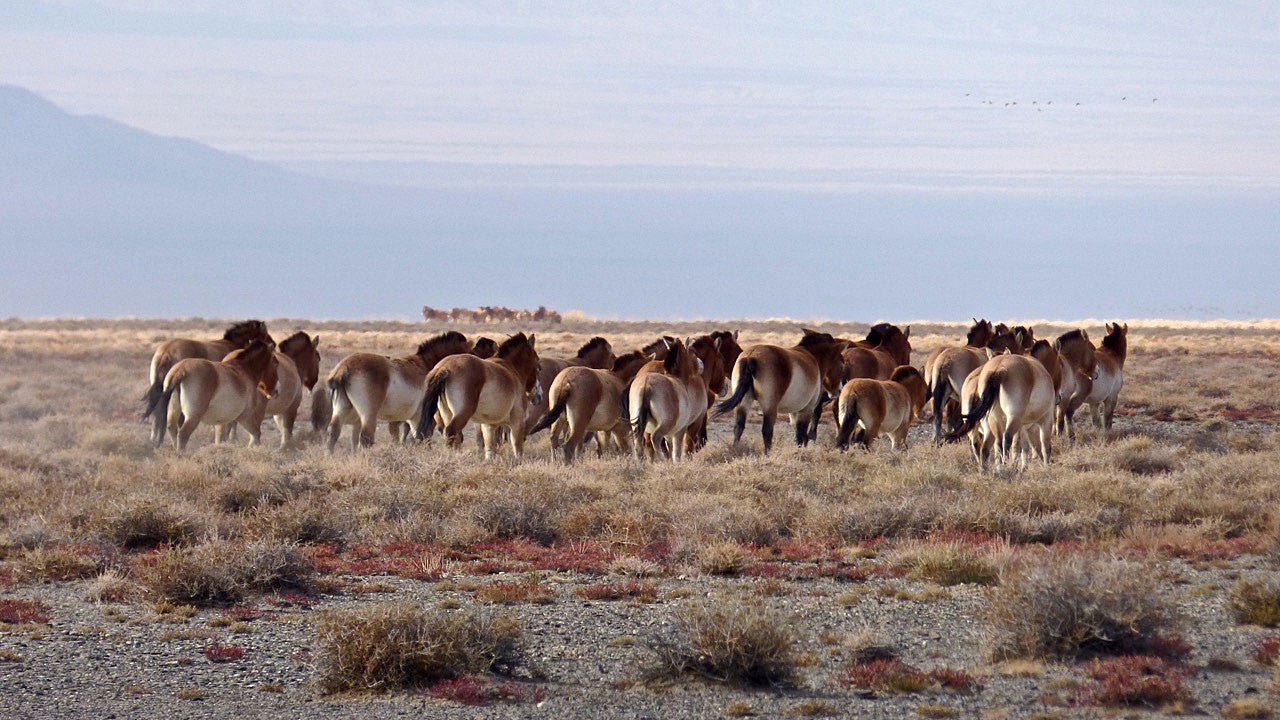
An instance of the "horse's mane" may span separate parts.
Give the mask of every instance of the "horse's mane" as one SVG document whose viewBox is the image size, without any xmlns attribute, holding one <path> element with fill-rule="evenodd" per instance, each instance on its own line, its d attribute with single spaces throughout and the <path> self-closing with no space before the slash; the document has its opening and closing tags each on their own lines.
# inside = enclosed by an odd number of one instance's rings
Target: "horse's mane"
<svg viewBox="0 0 1280 720">
<path fill-rule="evenodd" d="M 301 344 L 310 345 L 312 340 L 309 335 L 302 331 L 298 331 L 288 337 L 279 343 L 278 350 L 283 353 L 287 354 Z"/>
<path fill-rule="evenodd" d="M 675 343 L 675 338 L 670 336 L 663 336 L 646 345 L 642 348 L 642 352 L 646 354 L 655 354 L 661 351 L 667 351 L 669 344 Z"/>
<path fill-rule="evenodd" d="M 500 358 L 508 357 L 513 351 L 522 346 L 528 346 L 528 339 L 522 331 L 504 340 L 498 347 L 496 356 Z"/>
<path fill-rule="evenodd" d="M 1085 339 L 1084 331 L 1081 329 L 1075 329 L 1059 336 L 1055 342 L 1055 347 L 1061 347 L 1062 345 L 1073 341 Z"/>
<path fill-rule="evenodd" d="M 609 342 L 603 337 L 599 336 L 595 336 L 578 349 L 576 357 L 580 359 L 587 357 L 588 354 L 597 349 L 602 347 L 609 348 Z"/>
<path fill-rule="evenodd" d="M 232 324 L 226 329 L 223 336 L 224 340 L 234 341 L 237 337 L 253 336 L 253 337 L 266 335 L 266 326 L 264 322 L 260 320 L 248 320 Z"/>
<path fill-rule="evenodd" d="M 669 373 L 673 372 L 678 368 L 678 364 L 681 354 L 681 349 L 685 353 L 689 352 L 682 342 L 677 341 L 671 348 L 667 355 L 663 360 L 664 370 Z"/>
<path fill-rule="evenodd" d="M 830 333 L 809 331 L 804 333 L 798 345 L 801 347 L 812 347 L 828 345 L 836 342 Z"/>
<path fill-rule="evenodd" d="M 1038 352 L 1049 349 L 1051 345 L 1047 339 L 1040 339 L 1035 341 L 1030 350 L 1029 354 L 1034 357 Z"/>
<path fill-rule="evenodd" d="M 448 331 L 420 343 L 416 352 L 419 355 L 424 355 L 442 345 L 450 343 L 456 343 L 467 344 L 467 339 L 463 334 L 457 331 Z"/>
<path fill-rule="evenodd" d="M 920 370 L 910 365 L 903 365 L 894 369 L 890 377 L 890 381 L 900 382 L 905 379 L 912 377 L 918 377 L 923 381 L 923 375 Z"/>
<path fill-rule="evenodd" d="M 873 347 L 877 347 L 883 344 L 896 335 L 902 335 L 901 329 L 890 323 L 879 323 L 870 327 L 864 342 Z"/>
<path fill-rule="evenodd" d="M 1104 337 L 1101 342 L 1102 347 L 1114 352 L 1118 352 L 1127 349 L 1127 345 L 1124 334 L 1118 331 L 1114 330 Z"/>
<path fill-rule="evenodd" d="M 613 369 L 618 370 L 625 368 L 628 364 L 642 360 L 647 361 L 647 356 L 641 351 L 637 350 L 616 357 L 614 362 Z"/>
</svg>

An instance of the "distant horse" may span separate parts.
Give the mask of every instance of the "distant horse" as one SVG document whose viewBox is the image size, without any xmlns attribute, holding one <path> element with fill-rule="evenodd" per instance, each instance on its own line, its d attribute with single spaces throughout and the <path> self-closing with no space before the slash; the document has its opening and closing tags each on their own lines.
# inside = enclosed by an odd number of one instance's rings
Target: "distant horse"
<svg viewBox="0 0 1280 720">
<path fill-rule="evenodd" d="M 249 320 L 236 323 L 227 328 L 221 339 L 206 341 L 183 338 L 171 339 L 158 346 L 153 354 L 149 370 L 149 388 L 143 399 L 148 407 L 154 406 L 163 392 L 163 381 L 170 369 L 179 361 L 189 358 L 201 358 L 213 361 L 220 361 L 233 350 L 247 347 L 255 339 L 274 344 L 264 322 L 259 320 Z M 151 441 L 158 446 L 164 440 L 166 413 L 155 413 L 151 436 Z"/>
<path fill-rule="evenodd" d="M 629 411 L 637 459 L 643 459 L 646 451 L 645 435 L 650 436 L 653 455 L 673 459 L 681 459 L 687 450 L 695 445 L 700 421 L 705 419 L 708 403 L 708 389 L 700 371 L 701 363 L 680 340 L 676 340 L 668 350 L 662 362 L 662 371 L 639 374 L 629 386 Z"/>
<path fill-rule="evenodd" d="M 372 446 L 378 420 L 388 420 L 392 439 L 404 440 L 404 423 L 415 429 L 423 402 L 425 378 L 442 359 L 452 355 L 471 352 L 471 345 L 460 332 L 450 331 L 421 342 L 414 354 L 396 358 L 370 353 L 355 353 L 347 356 L 332 370 L 327 380 L 332 410 L 328 428 L 327 446 L 331 453 L 340 435 L 342 424 L 359 425 L 359 433 L 353 430 L 352 447 Z"/>
<path fill-rule="evenodd" d="M 530 434 L 539 432 L 562 420 L 567 423 L 567 436 L 562 447 L 565 463 L 572 463 L 580 451 L 588 433 L 597 433 L 598 454 L 602 454 L 606 436 L 612 436 L 624 451 L 629 445 L 629 420 L 621 410 L 623 397 L 631 381 L 642 365 L 649 361 L 639 350 L 616 357 L 612 370 L 602 370 L 581 366 L 566 367 L 555 377 L 546 394 L 550 408 L 546 415 L 531 429 Z"/>
<path fill-rule="evenodd" d="M 161 395 L 147 406 L 146 415 L 167 415 L 168 425 L 178 451 L 184 450 L 191 435 L 203 420 L 215 425 L 215 443 L 222 442 L 230 425 L 238 422 L 251 434 L 250 445 L 260 442 L 259 430 L 266 404 L 276 385 L 276 361 L 274 355 L 275 345 L 255 338 L 245 348 L 233 350 L 220 362 L 199 358 L 187 358 L 176 363 L 165 375 Z"/>
<path fill-rule="evenodd" d="M 603 370 L 611 369 L 616 359 L 611 344 L 603 337 L 597 336 L 591 338 L 581 346 L 573 358 L 545 357 L 539 355 L 538 366 L 538 381 L 544 389 L 549 388 L 558 374 L 567 367 L 585 367 Z M 532 433 L 532 429 L 546 414 L 549 408 L 545 395 L 540 402 L 531 405 L 525 425 L 526 436 Z M 552 428 L 551 442 L 553 450 L 562 446 L 566 426 L 562 423 Z"/>
<path fill-rule="evenodd" d="M 981 367 L 973 386 L 978 402 L 964 414 L 961 426 L 948 435 L 948 439 L 956 439 L 971 432 L 980 421 L 987 420 L 987 427 L 980 453 L 980 464 L 985 471 L 992 443 L 998 444 L 1000 453 L 1005 461 L 1012 462 L 1014 450 L 1019 450 L 1030 435 L 1030 443 L 1047 465 L 1051 458 L 1051 439 L 1056 400 L 1051 376 L 1043 364 L 1035 359 L 1007 351 L 1002 354 L 994 356 Z M 1025 449 L 1022 463 L 1026 464 Z"/>
<path fill-rule="evenodd" d="M 265 416 L 273 416 L 276 424 L 281 433 L 281 448 L 287 447 L 292 444 L 294 428 L 304 389 L 312 391 L 318 379 L 320 356 L 318 350 L 319 336 L 311 337 L 304 332 L 297 332 L 281 342 L 274 354 L 278 365 L 276 391 L 265 406 Z"/>
<path fill-rule="evenodd" d="M 861 378 L 851 380 L 844 385 L 837 400 L 833 405 L 833 414 L 837 429 L 837 448 L 848 449 L 850 441 L 860 442 L 868 451 L 879 434 L 889 435 L 894 449 L 906 448 L 907 436 L 911 423 L 924 406 L 926 398 L 924 380 L 919 370 L 909 365 L 901 365 L 892 372 L 888 380 Z"/>
<path fill-rule="evenodd" d="M 522 455 L 528 409 L 531 402 L 530 394 L 542 395 L 538 377 L 538 358 L 535 348 L 535 336 L 518 333 L 499 344 L 495 358 L 482 359 L 470 354 L 449 356 L 439 363 L 426 379 L 426 392 L 416 436 L 422 440 L 431 432 L 437 410 L 444 422 L 446 442 L 455 448 L 462 443 L 463 431 L 467 423 L 474 419 L 481 427 L 485 460 L 494 457 L 499 431 L 509 432 L 513 454 L 518 458 Z"/>
<path fill-rule="evenodd" d="M 779 413 L 789 413 L 794 426 L 797 444 L 804 445 L 809 441 L 811 427 L 824 392 L 833 394 L 839 386 L 843 372 L 840 356 L 841 345 L 830 334 L 804 329 L 800 342 L 790 348 L 764 344 L 750 346 L 743 350 L 732 370 L 732 395 L 715 406 L 715 414 L 719 416 L 735 410 L 734 443 L 739 442 L 746 425 L 748 406 L 744 403 L 749 397 L 759 404 L 762 415 L 762 437 L 766 454 L 771 450 L 774 426 Z"/>
</svg>

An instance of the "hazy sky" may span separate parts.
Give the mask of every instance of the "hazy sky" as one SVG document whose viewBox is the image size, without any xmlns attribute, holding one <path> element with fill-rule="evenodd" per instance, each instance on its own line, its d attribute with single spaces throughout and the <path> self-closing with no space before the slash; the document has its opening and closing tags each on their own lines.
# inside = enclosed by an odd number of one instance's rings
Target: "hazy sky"
<svg viewBox="0 0 1280 720">
<path fill-rule="evenodd" d="M 400 0 L 25 0 L 0 6 L 0 81 L 33 89 L 74 112 L 100 114 L 162 134 L 191 137 L 225 150 L 286 164 L 371 161 L 549 166 L 660 168 L 658 183 L 715 182 L 717 177 L 748 185 L 1095 188 L 1100 184 L 1275 189 L 1280 183 L 1280 4 L 1272 2 L 1071 3 L 926 1 L 865 3 L 589 2 L 578 3 L 420 2 Z"/>
</svg>

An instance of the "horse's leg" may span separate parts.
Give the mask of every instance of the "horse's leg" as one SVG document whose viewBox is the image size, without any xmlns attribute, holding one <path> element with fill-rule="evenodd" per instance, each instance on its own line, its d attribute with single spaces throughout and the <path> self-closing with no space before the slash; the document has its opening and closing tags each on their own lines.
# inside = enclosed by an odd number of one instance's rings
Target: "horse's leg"
<svg viewBox="0 0 1280 720">
<path fill-rule="evenodd" d="M 180 451 L 185 450 L 191 436 L 197 428 L 207 409 L 199 409 L 193 408 L 193 412 L 187 413 L 178 431 L 175 435 L 175 440 L 176 448 Z"/>
<path fill-rule="evenodd" d="M 336 443 L 340 436 L 342 423 L 340 414 L 334 414 L 331 418 L 327 430 L 327 437 L 326 442 L 328 454 L 333 454 Z"/>
<path fill-rule="evenodd" d="M 792 415 L 791 418 L 793 423 L 796 445 L 802 447 L 808 444 L 809 437 L 809 430 L 811 419 L 810 415 L 806 414 L 802 411 L 801 413 Z"/>
<path fill-rule="evenodd" d="M 909 424 L 904 424 L 895 434 L 891 435 L 891 444 L 894 450 L 902 449 L 904 452 L 907 448 Z"/>
<path fill-rule="evenodd" d="M 1114 396 L 1105 400 L 1104 407 L 1104 429 L 1109 432 L 1113 426 L 1113 418 L 1119 397 Z"/>
<path fill-rule="evenodd" d="M 301 394 L 299 394 L 298 401 L 288 408 L 283 416 L 283 423 L 281 423 L 281 416 L 277 415 L 275 419 L 282 433 L 281 448 L 290 447 L 293 443 L 293 437 L 297 416 L 301 401 Z"/>
<path fill-rule="evenodd" d="M 1046 421 L 1040 425 L 1040 453 L 1044 463 L 1047 465 L 1051 463 L 1052 445 L 1052 427 L 1050 423 Z"/>
<path fill-rule="evenodd" d="M 483 441 L 483 458 L 487 461 L 493 458 L 495 454 L 495 443 L 497 431 L 497 426 L 486 424 L 480 424 L 479 429 L 482 435 Z"/>
<path fill-rule="evenodd" d="M 733 434 L 733 444 L 736 446 L 739 442 L 744 432 L 747 419 L 748 411 L 745 406 L 740 405 L 735 412 L 735 416 Z"/>
<path fill-rule="evenodd" d="M 179 395 L 181 391 L 180 385 L 175 391 L 167 409 L 167 416 L 166 420 L 170 436 L 173 440 L 176 448 L 180 429 L 183 420 L 180 405 L 180 399 Z M 156 446 L 157 448 L 163 441 L 163 432 L 159 441 Z"/>
<path fill-rule="evenodd" d="M 525 430 L 526 426 L 523 421 L 522 417 L 510 425 L 502 429 L 509 438 L 514 455 L 517 460 L 522 458 L 523 452 L 523 448 L 526 437 Z"/>
<path fill-rule="evenodd" d="M 764 452 L 767 455 L 771 450 L 773 442 L 774 428 L 777 416 L 777 412 L 775 408 L 765 413 L 762 419 L 762 436 Z"/>
<path fill-rule="evenodd" d="M 393 443 L 402 443 L 404 440 L 406 425 L 405 421 L 388 421 L 388 432 Z"/>
</svg>

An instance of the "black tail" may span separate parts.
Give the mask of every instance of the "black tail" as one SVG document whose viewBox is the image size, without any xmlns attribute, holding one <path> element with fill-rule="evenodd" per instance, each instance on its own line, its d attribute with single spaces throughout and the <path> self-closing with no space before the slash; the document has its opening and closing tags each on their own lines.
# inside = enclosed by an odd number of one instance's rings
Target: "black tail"
<svg viewBox="0 0 1280 720">
<path fill-rule="evenodd" d="M 935 374 L 939 376 L 936 384 L 932 389 L 931 403 L 933 415 L 933 423 L 935 434 L 935 441 L 940 443 L 943 438 L 942 427 L 943 412 L 950 389 L 949 376 L 945 373 L 935 370 Z"/>
<path fill-rule="evenodd" d="M 644 449 L 644 436 L 648 422 L 650 413 L 650 395 L 647 389 L 642 392 L 635 421 L 633 423 L 633 432 L 638 451 Z"/>
<path fill-rule="evenodd" d="M 440 397 L 443 393 L 449 376 L 447 370 L 439 373 L 433 373 L 427 380 L 427 389 L 422 408 L 421 415 L 416 434 L 416 439 L 421 441 L 427 438 L 434 430 L 434 421 Z"/>
<path fill-rule="evenodd" d="M 142 398 L 145 404 L 145 408 L 142 417 L 144 420 L 150 416 L 158 405 L 163 394 L 163 386 L 165 378 L 172 367 L 173 363 L 162 360 L 156 367 L 154 375 L 155 379 L 150 386 Z"/>
<path fill-rule="evenodd" d="M 945 437 L 949 441 L 955 441 L 967 434 L 983 419 L 993 406 L 997 398 L 1004 373 L 997 371 L 989 374 L 982 390 L 978 406 L 963 417 L 963 422 L 959 428 Z"/>
<path fill-rule="evenodd" d="M 167 391 L 162 388 L 158 395 L 152 396 L 150 392 L 148 394 L 148 403 L 143 415 L 144 421 L 154 413 L 163 413 L 169 407 L 171 398 L 175 389 L 177 388 L 177 383 Z"/>
<path fill-rule="evenodd" d="M 850 440 L 857 423 L 856 395 L 851 392 L 848 403 L 842 414 L 838 399 L 833 406 L 833 414 L 838 429 L 836 444 L 837 449 L 846 450 L 849 446 Z"/>
<path fill-rule="evenodd" d="M 552 426 L 562 415 L 567 407 L 570 393 L 566 391 L 562 395 L 543 417 L 531 429 L 527 435 L 535 434 Z"/>
<path fill-rule="evenodd" d="M 754 378 L 757 368 L 757 362 L 755 358 L 743 358 L 738 361 L 738 368 L 739 379 L 732 395 L 716 405 L 713 410 L 713 417 L 720 417 L 728 413 L 738 406 L 752 389 Z"/>
<path fill-rule="evenodd" d="M 330 422 L 332 415 L 333 394 L 332 390 L 326 391 L 322 388 L 312 389 L 311 398 L 311 422 L 313 430 L 321 432 Z"/>
</svg>

